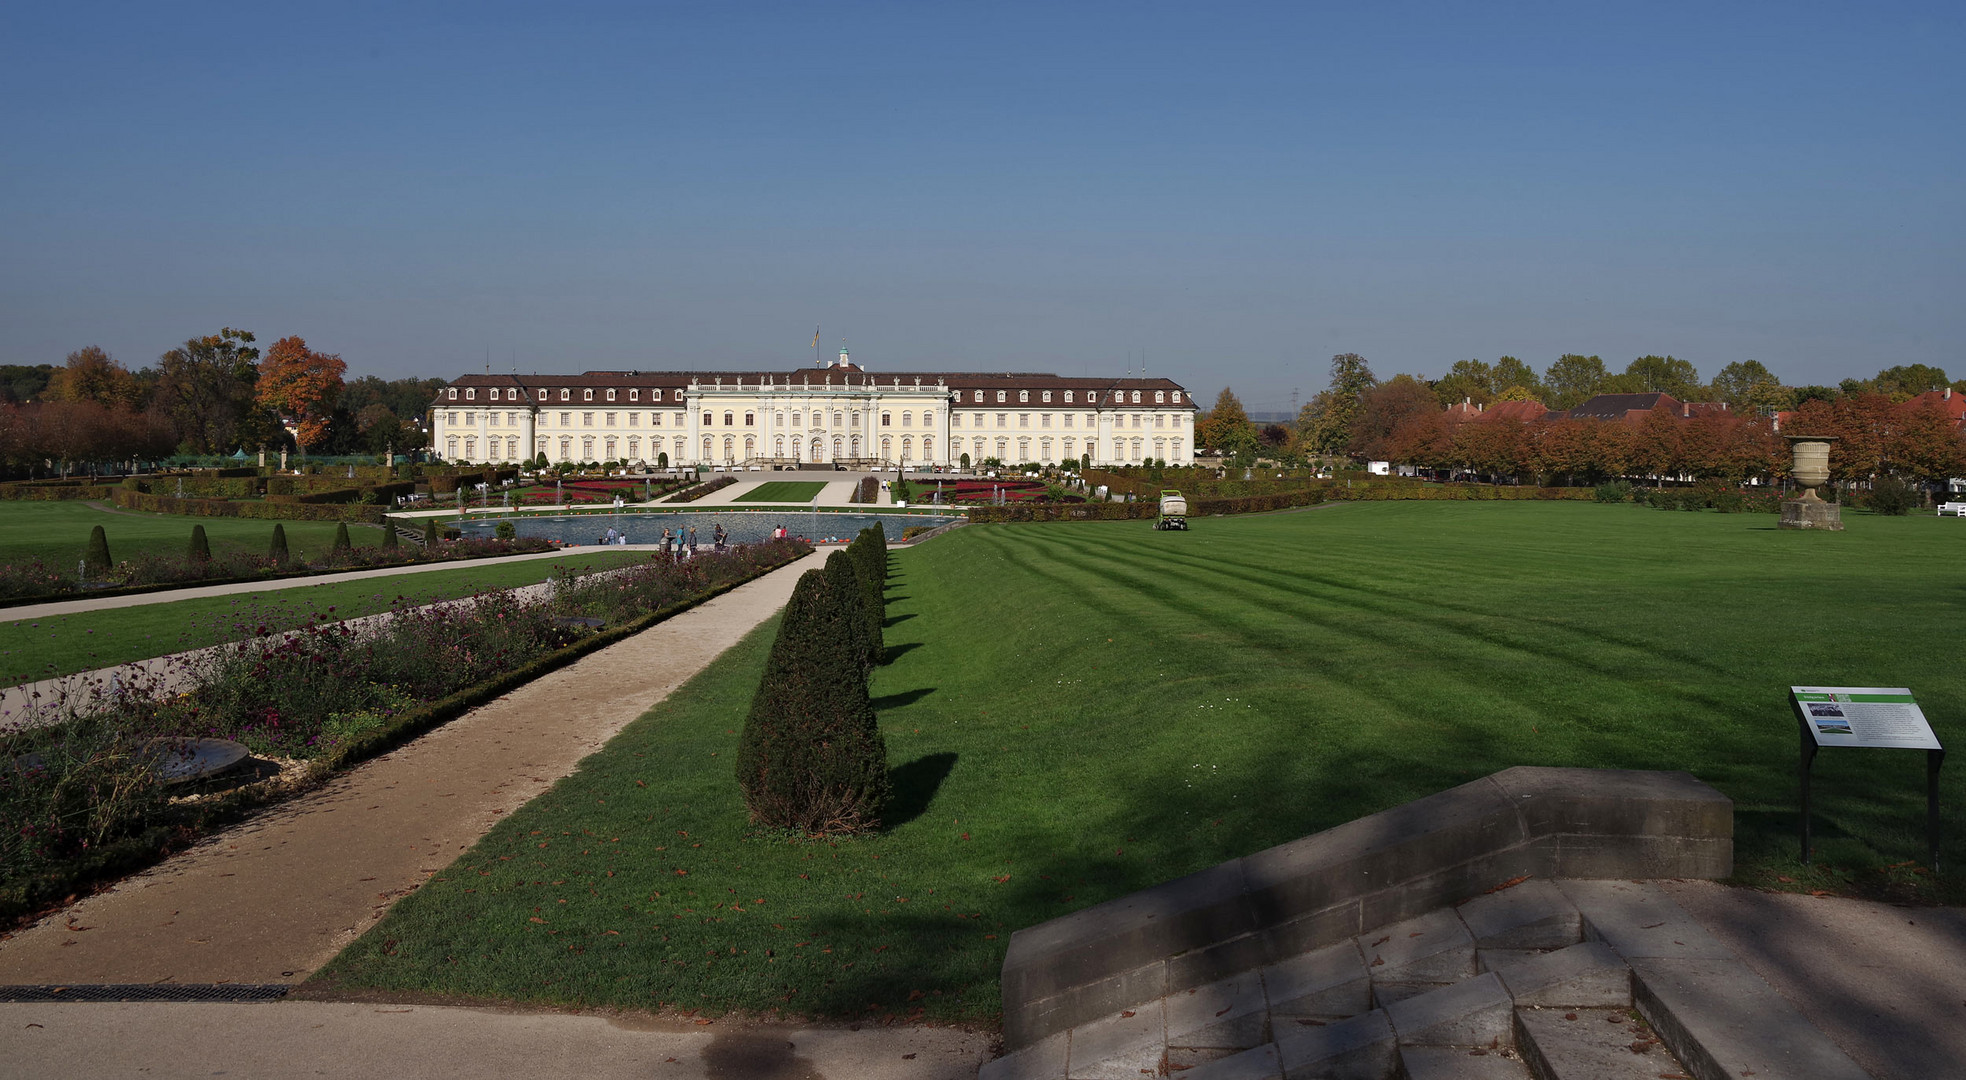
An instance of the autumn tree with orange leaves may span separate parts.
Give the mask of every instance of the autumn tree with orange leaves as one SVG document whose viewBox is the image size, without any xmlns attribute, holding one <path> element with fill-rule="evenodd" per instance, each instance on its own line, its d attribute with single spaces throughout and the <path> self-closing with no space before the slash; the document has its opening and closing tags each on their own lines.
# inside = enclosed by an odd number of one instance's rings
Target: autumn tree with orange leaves
<svg viewBox="0 0 1966 1080">
<path fill-rule="evenodd" d="M 257 403 L 293 424 L 297 444 L 303 449 L 321 444 L 326 439 L 334 406 L 342 388 L 346 365 L 338 355 L 312 351 L 298 335 L 280 339 L 269 348 L 260 363 L 256 394 Z"/>
</svg>

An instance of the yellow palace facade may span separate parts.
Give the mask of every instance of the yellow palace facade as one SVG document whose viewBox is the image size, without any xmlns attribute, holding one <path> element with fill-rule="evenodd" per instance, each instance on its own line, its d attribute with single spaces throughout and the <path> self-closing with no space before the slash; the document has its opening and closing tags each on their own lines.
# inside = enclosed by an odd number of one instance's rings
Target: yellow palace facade
<svg viewBox="0 0 1966 1080">
<path fill-rule="evenodd" d="M 1033 373 L 876 374 L 855 366 L 843 349 L 836 363 L 786 372 L 681 372 L 591 371 L 577 375 L 468 375 L 447 384 L 431 407 L 433 451 L 446 460 L 476 464 L 515 464 L 544 454 L 549 462 L 623 462 L 642 467 L 833 465 L 853 469 L 944 467 L 993 458 L 1008 464 L 1059 462 L 1089 456 L 1094 464 L 1192 463 L 1195 407 L 1184 387 L 1163 378 L 1072 378 Z"/>
</svg>

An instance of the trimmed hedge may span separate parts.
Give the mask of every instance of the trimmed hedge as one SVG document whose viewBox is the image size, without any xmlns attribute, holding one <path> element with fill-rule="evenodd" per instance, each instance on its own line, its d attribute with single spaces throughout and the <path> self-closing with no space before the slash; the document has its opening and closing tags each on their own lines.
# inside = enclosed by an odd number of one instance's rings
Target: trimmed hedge
<svg viewBox="0 0 1966 1080">
<path fill-rule="evenodd" d="M 30 482 L 0 484 L 0 500 L 43 501 L 97 500 L 110 498 L 114 488 L 99 484 L 71 484 L 67 482 Z"/>
<path fill-rule="evenodd" d="M 122 508 L 197 517 L 230 517 L 261 520 L 344 521 L 381 523 L 385 509 L 379 505 L 321 505 L 298 502 L 251 502 L 216 499 L 167 497 L 117 489 L 110 496 Z"/>
<path fill-rule="evenodd" d="M 711 481 L 689 487 L 663 500 L 666 503 L 686 503 L 696 501 L 718 490 L 736 483 L 736 478 L 729 475 L 722 475 Z"/>
</svg>

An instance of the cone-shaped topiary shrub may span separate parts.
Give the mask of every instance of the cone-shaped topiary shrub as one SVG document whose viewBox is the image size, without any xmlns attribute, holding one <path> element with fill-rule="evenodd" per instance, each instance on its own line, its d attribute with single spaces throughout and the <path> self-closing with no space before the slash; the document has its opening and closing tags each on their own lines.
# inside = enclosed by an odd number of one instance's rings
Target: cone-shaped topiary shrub
<svg viewBox="0 0 1966 1080">
<path fill-rule="evenodd" d="M 207 534 L 202 524 L 194 524 L 189 543 L 187 554 L 190 560 L 201 563 L 210 561 L 211 555 Z"/>
<path fill-rule="evenodd" d="M 396 522 L 386 516 L 383 520 L 383 535 L 380 546 L 386 549 L 396 549 L 399 545 L 399 539 Z"/>
<path fill-rule="evenodd" d="M 438 544 L 441 536 L 437 522 L 435 518 L 425 518 L 426 523 L 424 534 L 424 543 L 426 550 L 434 551 Z"/>
<path fill-rule="evenodd" d="M 84 556 L 85 572 L 91 576 L 97 576 L 107 573 L 112 564 L 103 525 L 96 525 L 91 530 Z"/>
<path fill-rule="evenodd" d="M 821 570 L 802 575 L 787 607 L 739 742 L 737 776 L 753 822 L 808 833 L 851 833 L 877 829 L 890 789 L 884 744 L 868 694 L 863 639 L 849 625 L 860 616 Z"/>
<path fill-rule="evenodd" d="M 282 524 L 276 523 L 273 532 L 268 553 L 269 557 L 276 566 L 286 566 L 290 560 L 290 554 L 286 535 Z"/>
<path fill-rule="evenodd" d="M 884 651 L 880 630 L 866 618 L 862 572 L 851 554 L 845 550 L 837 550 L 829 555 L 824 565 L 824 570 L 829 582 L 846 607 L 852 609 L 845 615 L 850 631 L 857 636 L 864 660 L 863 667 L 868 673 L 879 663 Z"/>
<path fill-rule="evenodd" d="M 352 543 L 346 522 L 339 522 L 332 546 L 331 557 L 338 558 L 347 556 L 352 551 Z"/>
<path fill-rule="evenodd" d="M 861 578 L 863 616 L 871 627 L 874 663 L 879 664 L 884 657 L 883 632 L 886 617 L 885 592 L 887 557 L 884 532 L 879 526 L 871 526 L 861 531 L 847 549 Z"/>
</svg>

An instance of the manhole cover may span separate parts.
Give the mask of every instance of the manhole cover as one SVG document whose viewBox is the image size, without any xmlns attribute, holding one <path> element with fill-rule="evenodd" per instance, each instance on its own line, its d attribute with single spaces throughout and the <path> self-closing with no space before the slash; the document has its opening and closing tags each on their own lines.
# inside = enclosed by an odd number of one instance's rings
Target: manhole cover
<svg viewBox="0 0 1966 1080">
<path fill-rule="evenodd" d="M 165 783 L 180 783 L 217 775 L 240 764 L 250 756 L 250 751 L 243 745 L 235 741 L 207 738 L 165 737 L 152 739 L 145 743 L 141 753 L 156 762 L 159 774 Z"/>
</svg>

